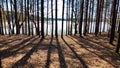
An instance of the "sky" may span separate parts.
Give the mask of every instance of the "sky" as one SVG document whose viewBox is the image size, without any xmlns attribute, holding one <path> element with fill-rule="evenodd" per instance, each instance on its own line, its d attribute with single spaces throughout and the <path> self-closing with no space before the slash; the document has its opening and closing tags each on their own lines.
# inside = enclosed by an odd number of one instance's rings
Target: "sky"
<svg viewBox="0 0 120 68">
<path fill-rule="evenodd" d="M 58 18 L 62 18 L 62 12 L 63 2 L 62 1 L 64 0 L 58 0 L 57 6 L 58 4 L 58 10 L 57 8 L 58 12 L 57 11 L 58 14 Z M 53 9 L 54 7 L 53 14 L 54 19 L 55 17 L 55 0 L 53 0 Z M 64 17 L 66 17 L 66 5 L 65 3 L 64 13 Z M 47 12 L 47 8 L 45 8 L 44 12 L 45 10 L 45 17 L 48 17 L 46 16 Z M 51 4 L 50 2 L 49 5 L 49 11 L 50 13 Z M 48 15 L 51 16 L 51 14 Z M 47 5 L 47 4 L 46 3 L 46 5 Z"/>
<path fill-rule="evenodd" d="M 58 18 L 62 18 L 62 10 L 63 4 L 63 0 L 58 0 L 58 5 L 57 3 L 58 7 Z M 44 8 L 45 6 L 44 10 L 44 14 L 46 18 L 47 16 L 47 4 L 48 3 L 44 2 Z M 53 0 L 53 10 L 54 8 L 53 12 L 53 16 L 55 19 L 55 0 Z M 51 2 L 49 2 L 49 16 L 51 19 L 51 12 L 50 14 L 51 6 Z M 9 1 L 11 0 L 8 0 L 8 10 L 11 11 L 10 1 L 9 3 Z M 64 14 L 64 18 L 66 18 L 66 5 L 65 3 Z M 6 11 L 6 3 L 4 3 L 4 8 Z M 42 12 L 40 11 L 39 11 L 40 13 Z M 50 1 L 51 0 L 49 0 L 49 1 Z"/>
</svg>

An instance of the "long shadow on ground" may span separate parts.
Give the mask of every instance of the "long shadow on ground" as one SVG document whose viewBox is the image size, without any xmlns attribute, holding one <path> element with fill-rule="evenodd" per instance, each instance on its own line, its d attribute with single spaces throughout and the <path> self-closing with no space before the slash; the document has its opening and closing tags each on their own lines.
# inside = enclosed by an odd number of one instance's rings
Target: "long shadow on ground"
<svg viewBox="0 0 120 68">
<path fill-rule="evenodd" d="M 117 67 L 117 65 L 116 66 L 117 62 L 115 60 L 120 60 L 119 55 L 118 55 L 110 51 L 110 49 L 109 48 L 107 49 L 108 48 L 98 43 L 95 42 L 93 41 L 88 38 L 81 38 L 77 36 L 72 36 L 68 38 L 72 39 L 75 42 L 90 52 L 98 56 L 100 58 L 105 61 L 112 65 L 113 67 Z M 91 51 L 91 50 L 89 50 L 89 48 L 95 49 L 96 51 Z M 111 61 L 106 59 L 106 58 L 110 58 L 111 59 Z M 82 45 L 81 43 L 83 43 Z M 76 39 L 76 40 L 73 39 Z M 75 41 L 78 40 L 78 41 Z M 99 53 L 101 53 L 99 54 Z M 79 41 L 79 42 L 78 42 Z"/>
<path fill-rule="evenodd" d="M 30 37 L 24 40 L 20 43 L 16 45 L 13 46 L 13 47 L 6 49 L 2 51 L 1 52 L 1 58 L 3 59 L 13 55 L 16 55 L 18 52 L 19 51 L 30 44 L 30 42 L 32 42 L 36 40 L 38 38 Z M 26 42 L 27 44 L 25 44 Z M 27 43 L 27 42 L 28 42 L 29 43 Z"/>
<path fill-rule="evenodd" d="M 24 66 L 27 62 L 27 61 L 30 57 L 36 50 L 39 46 L 40 47 L 41 42 L 44 40 L 42 38 L 37 45 L 33 46 L 29 52 L 28 51 L 24 57 L 23 57 L 18 61 L 14 64 L 12 68 L 16 68 L 22 66 Z"/>
<path fill-rule="evenodd" d="M 57 46 L 59 58 L 60 66 L 60 68 L 67 68 L 67 67 L 64 55 L 63 55 L 61 46 L 59 42 L 58 38 L 56 38 Z"/>
<path fill-rule="evenodd" d="M 62 49 L 59 42 L 58 38 L 56 38 L 56 44 L 57 46 L 56 47 L 58 51 L 59 60 L 60 64 L 60 68 L 67 68 L 67 67 L 64 56 L 62 52 Z M 50 66 L 50 62 L 51 62 L 50 58 L 51 58 L 52 47 L 54 47 L 52 43 L 53 42 L 53 38 L 51 38 L 50 44 L 48 46 L 47 59 L 46 63 L 45 68 L 49 68 Z"/>
<path fill-rule="evenodd" d="M 82 58 L 82 57 L 79 56 L 72 47 L 68 44 L 64 38 L 62 38 L 62 39 L 68 47 L 69 47 L 76 57 L 80 62 L 82 64 L 82 68 L 88 68 L 88 67 L 85 62 Z"/>
<path fill-rule="evenodd" d="M 51 45 L 52 47 L 53 38 L 51 38 L 50 44 L 48 46 L 47 59 L 46 63 L 45 68 L 49 68 L 50 64 L 51 52 Z"/>
</svg>

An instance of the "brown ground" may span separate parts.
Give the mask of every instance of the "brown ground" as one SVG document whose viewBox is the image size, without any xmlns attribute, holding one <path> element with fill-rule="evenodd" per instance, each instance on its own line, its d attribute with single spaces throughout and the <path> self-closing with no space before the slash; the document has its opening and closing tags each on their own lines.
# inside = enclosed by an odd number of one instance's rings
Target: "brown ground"
<svg viewBox="0 0 120 68">
<path fill-rule="evenodd" d="M 45 39 L 41 40 L 42 39 L 37 36 L 27 36 L 23 35 L 15 36 L 15 35 L 10 37 L 8 36 L 0 36 L 0 53 L 1 59 L 0 61 L 1 67 L 6 68 L 120 68 L 120 56 L 114 52 L 115 50 L 115 46 L 109 44 L 108 42 L 109 42 L 106 34 L 102 34 L 102 36 L 96 37 L 92 36 L 94 35 L 89 35 L 83 38 L 81 38 L 78 36 L 64 36 L 64 38 L 59 37 L 58 39 L 54 38 L 50 38 L 49 36 L 46 36 Z M 114 41 L 115 45 L 117 44 Z"/>
</svg>

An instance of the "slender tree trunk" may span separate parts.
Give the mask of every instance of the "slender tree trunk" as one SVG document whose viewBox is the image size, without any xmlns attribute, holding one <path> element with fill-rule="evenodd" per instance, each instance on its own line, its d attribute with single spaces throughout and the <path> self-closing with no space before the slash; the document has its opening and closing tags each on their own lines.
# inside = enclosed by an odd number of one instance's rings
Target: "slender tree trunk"
<svg viewBox="0 0 120 68">
<path fill-rule="evenodd" d="M 68 7 L 69 3 L 69 0 L 67 0 L 67 5 L 66 10 L 67 8 L 66 13 L 66 20 L 67 18 L 66 23 L 66 36 L 68 33 L 68 22 L 69 24 L 68 19 L 69 18 L 68 15 L 69 17 L 68 13 L 69 15 L 68 11 L 69 7 L 68 9 L 69 5 Z"/>
<path fill-rule="evenodd" d="M 91 0 L 89 0 L 90 4 L 89 9 L 88 15 L 89 13 L 88 24 L 88 30 L 87 28 L 88 32 L 89 34 L 90 32 L 90 30 L 91 26 L 90 28 L 91 21 L 90 23 L 91 17 Z"/>
<path fill-rule="evenodd" d="M 30 35 L 30 26 L 29 15 L 29 0 L 27 0 L 27 12 L 28 16 L 27 14 L 28 18 L 28 35 Z"/>
<path fill-rule="evenodd" d="M 23 20 L 23 0 L 21 0 L 21 12 L 22 16 L 21 23 L 25 22 Z M 24 25 L 22 23 L 21 27 L 22 25 L 22 34 L 24 34 Z"/>
<path fill-rule="evenodd" d="M 86 0 L 86 4 L 85 11 L 85 16 L 84 29 L 84 33 L 83 33 L 86 37 L 87 29 L 87 25 L 88 13 L 88 8 L 89 0 Z"/>
<path fill-rule="evenodd" d="M 0 4 L 0 34 L 3 35 L 3 26 L 2 22 L 3 24 L 2 17 L 3 19 L 2 14 L 2 9 L 1 11 L 2 7 Z"/>
<path fill-rule="evenodd" d="M 25 33 L 27 36 L 27 10 L 26 6 L 27 8 L 26 1 L 27 0 L 25 0 L 24 4 L 25 2 Z"/>
<path fill-rule="evenodd" d="M 55 33 L 56 37 L 58 37 L 58 33 L 57 30 L 58 26 L 57 21 L 57 0 L 56 1 L 56 11 L 55 16 L 56 14 L 55 18 L 56 16 L 56 21 L 55 19 L 56 24 Z"/>
<path fill-rule="evenodd" d="M 41 0 L 41 33 L 43 39 L 44 37 L 44 0 Z"/>
<path fill-rule="evenodd" d="M 114 0 L 112 6 L 112 16 L 111 14 L 112 18 L 111 21 L 112 24 L 110 37 L 110 44 L 113 44 L 114 37 L 115 35 L 115 31 L 116 19 L 117 16 L 116 11 L 117 0 Z"/>
<path fill-rule="evenodd" d="M 74 0 L 72 0 L 72 4 L 71 15 L 71 36 L 72 34 L 73 30 L 72 32 L 73 26 L 72 28 L 73 22 L 73 18 L 74 6 Z"/>
<path fill-rule="evenodd" d="M 18 15 L 17 10 L 17 0 L 14 0 L 14 4 L 15 12 L 15 17 L 16 29 L 16 34 L 20 34 L 19 25 L 18 19 L 17 15 L 18 17 L 17 13 Z"/>
<path fill-rule="evenodd" d="M 37 35 L 41 36 L 40 35 L 39 24 L 39 0 L 37 0 Z M 42 16 L 41 15 L 41 17 L 42 17 Z"/>
<path fill-rule="evenodd" d="M 53 15 L 53 0 L 51 0 L 51 10 L 52 22 L 52 30 L 51 35 L 53 38 L 53 34 L 54 26 Z"/>
<path fill-rule="evenodd" d="M 6 26 L 5 17 L 4 6 L 4 1 L 2 1 L 2 4 L 3 8 L 1 7 L 2 10 L 0 11 L 4 13 L 2 14 L 3 20 L 3 26 L 4 28 L 3 33 L 6 34 L 7 34 L 6 30 Z"/>
<path fill-rule="evenodd" d="M 117 19 L 119 19 L 117 17 L 119 16 L 119 12 L 118 14 L 119 10 L 118 11 L 119 7 L 119 0 L 117 0 L 116 11 L 116 18 Z M 116 28 L 115 30 L 116 32 L 118 27 L 117 27 L 119 24 L 117 22 L 117 20 L 116 20 L 117 25 L 116 23 L 116 25 L 115 24 Z"/>
<path fill-rule="evenodd" d="M 81 37 L 82 35 L 82 26 L 83 18 L 83 14 L 84 4 L 84 0 L 82 0 L 80 6 L 80 16 L 79 29 L 79 33 Z"/>
<path fill-rule="evenodd" d="M 10 14 L 8 8 L 8 0 L 6 0 L 6 4 L 7 12 L 7 17 L 9 29 L 8 27 L 9 36 L 11 33 L 11 29 L 10 18 Z"/>
<path fill-rule="evenodd" d="M 100 18 L 100 27 L 99 32 L 100 30 L 100 34 L 101 36 L 102 28 L 102 21 L 103 15 L 103 11 L 104 5 L 103 7 L 104 3 L 104 0 L 101 0 L 100 7 L 101 5 L 100 9 L 101 7 Z"/>
<path fill-rule="evenodd" d="M 62 11 L 62 28 L 61 37 L 63 37 L 63 31 L 64 19 L 64 6 L 65 0 L 63 0 L 63 4 Z"/>
<path fill-rule="evenodd" d="M 68 35 L 70 35 L 70 0 L 68 0 L 68 15 L 69 19 L 68 22 L 69 20 L 68 25 Z"/>
<path fill-rule="evenodd" d="M 94 32 L 93 31 L 94 19 L 93 14 L 94 16 L 94 0 L 92 0 L 92 9 L 91 20 L 91 27 L 90 32 Z"/>
<path fill-rule="evenodd" d="M 34 35 L 34 26 L 33 26 L 35 23 L 34 24 L 35 20 L 35 10 L 34 12 L 35 8 L 35 1 L 33 1 L 32 5 L 33 3 L 33 23 L 31 24 L 32 26 L 32 35 Z"/>
<path fill-rule="evenodd" d="M 75 12 L 75 36 L 77 33 L 77 0 L 76 1 Z"/>
<path fill-rule="evenodd" d="M 4 26 L 5 34 L 7 34 L 6 22 L 6 18 L 4 14 Z"/>
<path fill-rule="evenodd" d="M 14 34 L 14 26 L 13 15 L 13 9 L 12 4 L 12 0 L 10 0 L 11 12 L 11 17 L 12 15 L 11 19 L 12 18 L 11 24 L 12 22 L 12 26 L 11 33 Z"/>
<path fill-rule="evenodd" d="M 46 31 L 46 35 L 48 35 L 48 18 L 49 6 L 49 0 L 47 0 L 47 24 Z"/>
<path fill-rule="evenodd" d="M 101 0 L 97 0 L 97 8 L 96 21 L 95 32 L 95 36 L 97 36 L 99 31 L 99 27 L 100 17 L 100 13 L 101 9 L 100 6 Z"/>
</svg>

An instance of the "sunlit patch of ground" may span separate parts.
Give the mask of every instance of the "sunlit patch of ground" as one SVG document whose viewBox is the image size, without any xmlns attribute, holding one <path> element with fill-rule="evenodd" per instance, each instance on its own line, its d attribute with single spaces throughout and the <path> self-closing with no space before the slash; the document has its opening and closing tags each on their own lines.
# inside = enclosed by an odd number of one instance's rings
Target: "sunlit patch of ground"
<svg viewBox="0 0 120 68">
<path fill-rule="evenodd" d="M 23 35 L 15 36 L 17 35 L 10 36 L 6 35 L 4 36 L 0 36 L 0 50 L 1 62 L 1 66 L 4 68 L 19 68 L 17 67 L 24 68 L 62 68 L 119 68 L 120 66 L 120 57 L 117 53 L 116 55 L 115 51 L 117 39 L 114 42 L 114 46 L 110 44 L 109 43 L 109 38 L 108 38 L 106 33 L 104 33 L 100 36 L 96 37 L 95 36 L 90 34 L 86 36 L 83 36 L 83 38 L 80 38 L 79 35 L 74 36 L 67 35 L 69 36 L 64 36 L 62 39 L 59 35 L 58 39 L 54 37 L 54 38 L 49 37 L 51 36 L 46 36 L 45 39 L 41 39 L 41 37 L 35 36 L 29 36 Z"/>
</svg>

